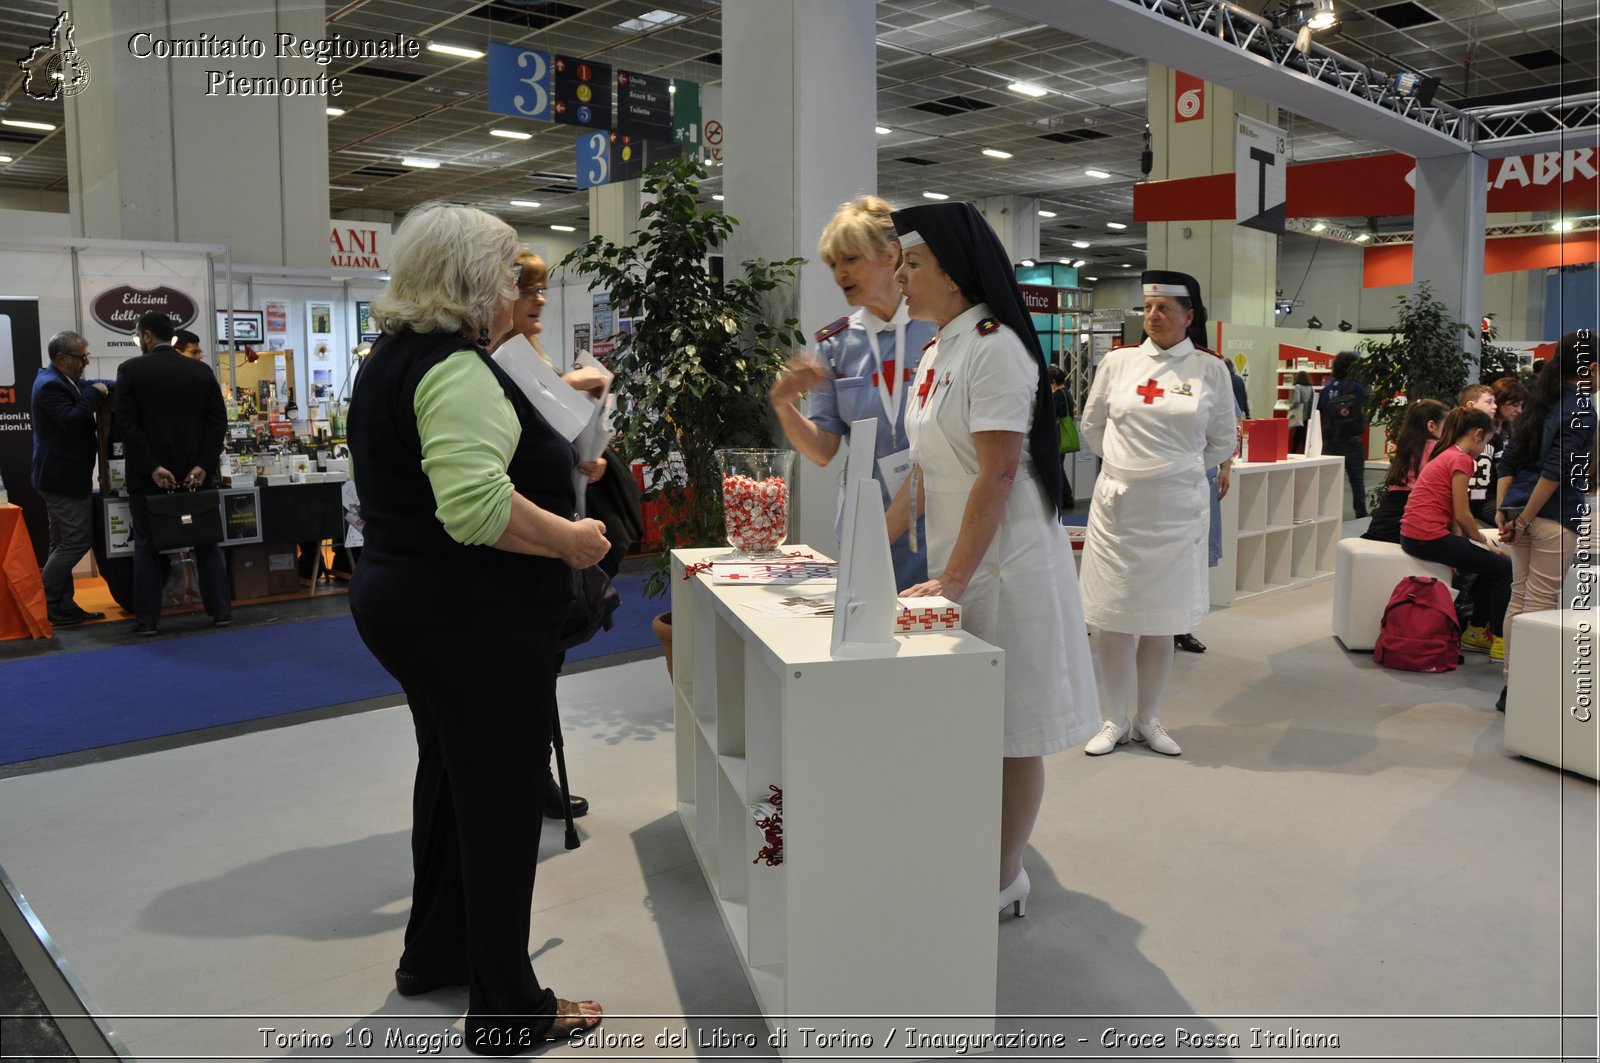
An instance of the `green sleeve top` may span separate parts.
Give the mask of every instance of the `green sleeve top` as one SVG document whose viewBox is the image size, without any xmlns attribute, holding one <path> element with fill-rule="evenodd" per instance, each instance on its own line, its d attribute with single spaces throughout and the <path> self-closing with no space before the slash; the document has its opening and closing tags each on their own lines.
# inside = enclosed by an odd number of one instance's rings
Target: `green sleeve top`
<svg viewBox="0 0 1600 1063">
<path fill-rule="evenodd" d="M 448 356 L 425 374 L 415 391 L 414 406 L 422 448 L 422 469 L 430 481 L 437 506 L 435 514 L 451 538 L 465 545 L 488 545 L 498 540 L 509 525 L 514 488 L 507 470 L 522 433 L 519 419 L 494 374 L 475 351 L 466 348 Z"/>
</svg>

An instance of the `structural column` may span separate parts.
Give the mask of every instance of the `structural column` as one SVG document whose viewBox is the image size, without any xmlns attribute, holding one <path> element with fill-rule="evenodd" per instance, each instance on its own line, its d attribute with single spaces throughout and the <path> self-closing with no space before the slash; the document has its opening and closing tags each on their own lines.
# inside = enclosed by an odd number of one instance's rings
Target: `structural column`
<svg viewBox="0 0 1600 1063">
<path fill-rule="evenodd" d="M 1152 268 L 1179 270 L 1199 279 L 1211 320 L 1264 327 L 1273 324 L 1277 282 L 1277 236 L 1226 220 L 1150 223 L 1147 229 L 1148 265 Z M 1150 62 L 1147 83 L 1147 110 L 1151 127 L 1154 164 L 1150 180 L 1165 180 L 1234 172 L 1236 114 L 1277 125 L 1278 106 L 1211 83 L 1203 84 L 1203 114 L 1195 119 L 1179 120 L 1177 70 Z"/>
<path fill-rule="evenodd" d="M 1038 258 L 1040 245 L 1039 202 L 1037 198 L 1012 195 L 985 197 L 975 203 L 1000 240 L 1013 264 L 1027 258 Z"/>
<path fill-rule="evenodd" d="M 1487 159 L 1475 153 L 1463 153 L 1416 160 L 1415 177 L 1413 289 L 1426 282 L 1454 320 L 1468 323 L 1472 333 L 1462 335 L 1464 357 L 1476 368 L 1482 348 L 1477 335 L 1483 312 L 1487 186 Z"/>
<path fill-rule="evenodd" d="M 724 180 L 725 210 L 740 221 L 726 248 L 726 269 L 731 277 L 746 259 L 807 258 L 791 305 L 774 309 L 774 317 L 792 313 L 809 333 L 849 310 L 816 252 L 818 237 L 839 203 L 876 189 L 876 67 L 875 4 L 870 0 L 726 0 L 723 6 L 723 119 L 726 130 Z M 829 549 L 833 541 L 838 469 L 818 470 L 801 459 L 790 538 Z"/>
<path fill-rule="evenodd" d="M 328 260 L 328 125 L 326 111 L 338 98 L 320 94 L 239 95 L 224 77 L 314 79 L 328 70 L 307 58 L 276 59 L 276 33 L 292 33 L 304 41 L 327 37 L 326 8 L 319 0 L 267 0 L 247 5 L 219 5 L 213 0 L 84 0 L 71 6 L 77 45 L 92 71 L 90 85 L 66 101 L 70 201 L 75 236 L 161 242 L 226 243 L 237 258 L 268 265 L 326 267 Z M 156 44 L 177 41 L 191 46 L 202 30 L 211 38 L 262 43 L 263 58 L 158 58 Z"/>
</svg>

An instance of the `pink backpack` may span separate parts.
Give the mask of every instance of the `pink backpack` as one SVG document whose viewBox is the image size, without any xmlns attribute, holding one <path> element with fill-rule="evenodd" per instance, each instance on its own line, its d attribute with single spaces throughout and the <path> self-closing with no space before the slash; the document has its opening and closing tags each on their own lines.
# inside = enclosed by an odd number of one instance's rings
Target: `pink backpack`
<svg viewBox="0 0 1600 1063">
<path fill-rule="evenodd" d="M 1440 672 L 1455 670 L 1461 660 L 1459 641 L 1460 631 L 1456 610 L 1449 589 L 1438 578 L 1406 576 L 1396 584 L 1385 610 L 1373 652 L 1374 661 L 1386 667 L 1409 671 Z"/>
</svg>

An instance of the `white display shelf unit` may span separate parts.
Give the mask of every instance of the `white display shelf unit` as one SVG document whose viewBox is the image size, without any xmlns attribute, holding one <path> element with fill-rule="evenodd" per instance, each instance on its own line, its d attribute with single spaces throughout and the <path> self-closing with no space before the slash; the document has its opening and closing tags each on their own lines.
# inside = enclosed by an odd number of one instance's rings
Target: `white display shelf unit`
<svg viewBox="0 0 1600 1063">
<path fill-rule="evenodd" d="M 830 589 L 832 585 L 774 586 L 714 584 L 706 572 L 685 579 L 685 569 L 726 550 L 676 550 L 671 554 L 677 811 L 768 1027 L 789 1032 L 782 1055 L 862 1055 L 859 1045 L 802 1045 L 799 1027 L 868 1032 L 881 1041 L 886 1023 L 841 1016 L 915 1016 L 921 1030 L 986 1034 L 994 1029 L 998 931 L 997 896 L 1004 657 L 1001 651 L 962 631 L 896 636 L 892 657 L 832 660 L 830 619 L 766 617 L 745 607 L 747 603 Z M 755 861 L 765 841 L 749 807 L 769 798 L 772 784 L 783 789 L 783 861 L 778 867 Z"/>
<path fill-rule="evenodd" d="M 1286 460 L 1266 463 L 1234 463 L 1230 491 L 1221 501 L 1222 559 L 1210 571 L 1210 605 L 1224 608 L 1248 598 L 1330 578 L 1334 572 L 1336 546 L 1342 527 L 1344 463 L 1339 456 L 1311 458 L 1291 454 Z"/>
</svg>

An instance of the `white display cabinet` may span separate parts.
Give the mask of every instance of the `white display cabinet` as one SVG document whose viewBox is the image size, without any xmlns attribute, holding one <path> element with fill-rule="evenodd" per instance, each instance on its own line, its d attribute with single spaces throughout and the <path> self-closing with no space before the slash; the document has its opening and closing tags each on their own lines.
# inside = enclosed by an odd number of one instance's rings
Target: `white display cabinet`
<svg viewBox="0 0 1600 1063">
<path fill-rule="evenodd" d="M 1245 599 L 1332 577 L 1335 567 L 1335 551 L 1342 524 L 1344 461 L 1339 456 L 1315 458 L 1293 455 L 1282 461 L 1265 463 L 1244 462 L 1233 465 L 1230 492 L 1221 500 L 1222 558 L 1210 573 L 1210 605 L 1225 608 Z"/>
<path fill-rule="evenodd" d="M 831 619 L 765 617 L 745 605 L 828 588 L 715 584 L 705 572 L 685 579 L 685 568 L 726 551 L 679 550 L 672 553 L 672 601 L 678 813 L 768 1026 L 788 1033 L 781 1055 L 863 1055 L 859 1044 L 803 1045 L 799 1028 L 869 1033 L 879 1040 L 889 1024 L 841 1016 L 916 1016 L 919 1030 L 973 1033 L 993 1032 L 999 919 L 997 907 L 1004 653 L 963 631 L 896 636 L 892 657 L 847 660 L 830 658 Z M 777 867 L 757 859 L 765 839 L 750 809 L 782 788 L 783 860 Z"/>
</svg>

